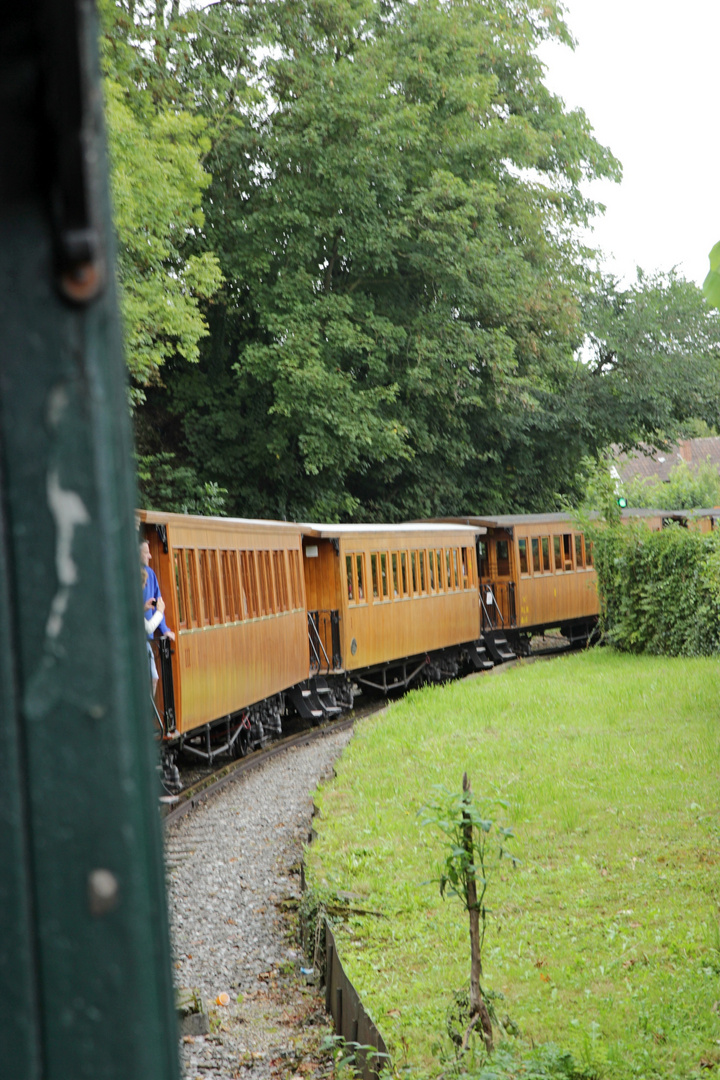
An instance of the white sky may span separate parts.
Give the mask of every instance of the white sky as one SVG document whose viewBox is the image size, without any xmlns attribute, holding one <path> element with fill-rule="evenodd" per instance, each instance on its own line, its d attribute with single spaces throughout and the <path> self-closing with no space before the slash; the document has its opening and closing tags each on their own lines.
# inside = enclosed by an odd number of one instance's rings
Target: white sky
<svg viewBox="0 0 720 1080">
<path fill-rule="evenodd" d="M 589 194 L 607 206 L 604 218 L 597 219 L 592 242 L 614 256 L 606 268 L 630 281 L 634 280 L 636 264 L 647 270 L 669 270 L 674 264 L 687 278 L 701 284 L 709 268 L 708 252 L 720 238 L 720 0 L 564 0 L 567 24 L 578 43 L 575 52 L 560 46 L 544 46 L 540 53 L 548 68 L 545 83 L 571 107 L 583 107 L 600 142 L 609 147 L 624 166 L 622 184 L 600 183 L 589 186 Z"/>
</svg>

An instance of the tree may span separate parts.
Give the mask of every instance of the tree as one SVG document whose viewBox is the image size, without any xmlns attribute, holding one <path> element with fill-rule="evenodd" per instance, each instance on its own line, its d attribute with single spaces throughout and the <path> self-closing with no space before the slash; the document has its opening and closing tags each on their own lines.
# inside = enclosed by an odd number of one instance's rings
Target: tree
<svg viewBox="0 0 720 1080">
<path fill-rule="evenodd" d="M 667 274 L 645 275 L 639 269 L 636 284 L 622 291 L 613 278 L 600 279 L 596 290 L 586 298 L 586 320 L 589 352 L 583 381 L 576 396 L 582 399 L 598 445 L 619 444 L 622 449 L 630 449 L 642 441 L 666 445 L 680 437 L 688 420 L 699 419 L 716 428 L 720 414 L 720 313 L 709 310 L 700 289 L 673 271 Z"/>
<path fill-rule="evenodd" d="M 198 341 L 207 334 L 207 325 L 200 308 L 200 300 L 213 296 L 222 281 L 218 260 L 210 250 L 194 254 L 188 250 L 189 241 L 202 228 L 204 217 L 201 206 L 202 193 L 212 180 L 200 160 L 210 149 L 203 118 L 184 109 L 177 99 L 177 80 L 157 77 L 164 67 L 163 52 L 158 45 L 158 29 L 165 29 L 158 4 L 153 25 L 156 48 L 148 53 L 142 4 L 114 5 L 107 2 L 101 6 L 106 30 L 103 53 L 105 76 L 104 85 L 114 217 L 118 245 L 117 272 L 125 333 L 126 356 L 132 384 L 132 401 L 143 402 L 146 387 L 160 380 L 160 370 L 168 359 L 178 355 L 193 363 L 199 358 Z"/>
<path fill-rule="evenodd" d="M 222 481 L 236 510 L 270 515 L 389 518 L 523 504 L 548 492 L 547 477 L 535 464 L 534 441 L 556 433 L 560 401 L 574 375 L 585 273 L 573 227 L 586 222 L 597 207 L 580 194 L 583 177 L 619 175 L 618 164 L 595 140 L 583 112 L 569 112 L 544 86 L 535 47 L 546 36 L 571 40 L 554 4 L 401 2 L 301 3 L 264 5 L 264 25 L 257 11 L 220 3 L 212 7 L 213 37 L 225 55 L 232 37 L 273 43 L 248 61 L 244 80 L 265 88 L 263 100 L 233 112 L 229 80 L 223 99 L 222 130 L 207 161 L 214 177 L 206 198 L 206 243 L 218 254 L 227 284 L 210 314 L 211 337 L 194 372 L 176 365 L 168 375 L 171 408 L 182 419 L 186 451 Z M 204 56 L 215 49 L 206 35 Z"/>
</svg>

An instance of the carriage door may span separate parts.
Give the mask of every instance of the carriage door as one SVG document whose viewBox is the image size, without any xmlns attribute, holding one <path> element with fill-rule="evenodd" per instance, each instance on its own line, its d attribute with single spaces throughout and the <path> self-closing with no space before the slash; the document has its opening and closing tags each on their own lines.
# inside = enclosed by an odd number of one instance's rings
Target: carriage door
<svg viewBox="0 0 720 1080">
<path fill-rule="evenodd" d="M 514 576 L 513 569 L 513 538 L 509 532 L 501 531 L 488 538 L 488 572 L 490 589 L 486 590 L 485 603 L 489 610 L 487 591 L 492 591 L 492 600 L 497 609 L 492 615 L 500 617 L 493 619 L 493 624 L 508 628 L 516 625 Z"/>
<path fill-rule="evenodd" d="M 339 543 L 333 539 L 317 539 L 308 537 L 303 539 L 303 556 L 307 605 L 310 660 L 310 671 L 314 674 L 322 674 L 342 668 L 339 631 L 340 592 Z"/>
</svg>

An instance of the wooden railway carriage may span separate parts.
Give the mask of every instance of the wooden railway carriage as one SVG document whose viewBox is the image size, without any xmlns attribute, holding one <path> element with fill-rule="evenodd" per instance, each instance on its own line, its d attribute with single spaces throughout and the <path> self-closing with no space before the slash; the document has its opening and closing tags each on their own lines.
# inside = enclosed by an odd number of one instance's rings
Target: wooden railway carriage
<svg viewBox="0 0 720 1080">
<path fill-rule="evenodd" d="M 522 648 L 528 636 L 559 625 L 571 640 L 586 640 L 597 622 L 599 607 L 591 544 L 564 513 L 551 514 L 484 516 L 460 518 L 455 520 L 486 529 L 486 535 L 479 543 L 480 601 L 483 634 L 492 653 L 501 633 L 515 649 Z"/>
<path fill-rule="evenodd" d="M 506 643 L 523 652 L 529 636 L 557 626 L 572 641 L 585 642 L 596 626 L 599 610 L 596 576 L 590 542 L 565 513 L 532 515 L 472 516 L 453 520 L 486 529 L 486 535 L 478 544 L 482 630 L 488 650 L 495 660 L 501 661 L 513 655 Z M 641 521 L 652 530 L 658 530 L 674 522 L 706 533 L 715 525 L 714 511 L 667 511 L 652 509 L 627 509 L 622 512 L 623 522 Z"/>
<path fill-rule="evenodd" d="M 300 526 L 279 522 L 212 518 L 140 511 L 140 538 L 147 540 L 166 607 L 166 623 L 176 634 L 175 644 L 159 640 L 152 644 L 160 653 L 161 685 L 158 689 L 157 707 L 165 740 L 181 740 L 186 749 L 210 757 L 238 741 L 235 749 L 245 749 L 252 723 L 256 737 L 279 728 L 283 690 L 308 678 L 308 643 Z M 211 746 L 210 723 L 226 717 L 225 747 Z"/>
<path fill-rule="evenodd" d="M 303 540 L 305 585 L 311 631 L 311 666 L 318 673 L 336 675 L 349 672 L 355 682 L 385 690 L 407 686 L 422 670 L 433 679 L 455 674 L 465 660 L 477 667 L 488 666 L 479 639 L 476 538 L 483 528 L 428 523 L 399 525 L 312 525 Z"/>
</svg>

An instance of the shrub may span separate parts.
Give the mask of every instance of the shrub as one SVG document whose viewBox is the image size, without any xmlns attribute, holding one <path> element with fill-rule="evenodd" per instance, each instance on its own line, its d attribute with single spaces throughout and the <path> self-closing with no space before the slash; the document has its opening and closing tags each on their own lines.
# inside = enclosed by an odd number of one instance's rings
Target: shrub
<svg viewBox="0 0 720 1080">
<path fill-rule="evenodd" d="M 643 524 L 629 525 L 593 525 L 588 529 L 593 539 L 601 607 L 601 625 L 607 639 L 620 650 L 674 656 L 699 656 L 720 652 L 720 538 L 715 534 L 701 534 L 674 524 L 658 532 L 652 532 Z"/>
</svg>

